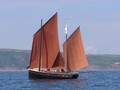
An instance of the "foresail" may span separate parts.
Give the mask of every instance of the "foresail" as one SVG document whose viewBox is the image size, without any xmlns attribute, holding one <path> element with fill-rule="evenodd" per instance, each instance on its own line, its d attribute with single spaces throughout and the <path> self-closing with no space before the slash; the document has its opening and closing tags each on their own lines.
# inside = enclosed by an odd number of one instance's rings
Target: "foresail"
<svg viewBox="0 0 120 90">
<path fill-rule="evenodd" d="M 78 27 L 75 31 L 67 40 L 64 44 L 63 46 L 65 61 L 67 61 L 67 66 L 68 70 L 79 70 L 87 66 L 88 64 L 88 62 L 85 54 L 84 49 L 82 42 L 82 38 L 80 32 L 80 28 Z"/>
<path fill-rule="evenodd" d="M 64 62 L 63 57 L 61 53 L 62 52 L 59 52 L 55 61 L 52 67 L 54 68 L 55 67 L 64 67 Z"/>
</svg>

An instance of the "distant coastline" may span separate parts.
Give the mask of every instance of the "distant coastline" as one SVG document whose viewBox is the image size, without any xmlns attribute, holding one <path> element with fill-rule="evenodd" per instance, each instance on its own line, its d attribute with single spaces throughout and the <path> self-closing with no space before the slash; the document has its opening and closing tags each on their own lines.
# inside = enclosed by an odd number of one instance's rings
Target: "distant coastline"
<svg viewBox="0 0 120 90">
<path fill-rule="evenodd" d="M 0 49 L 0 71 L 26 71 L 26 68 L 29 62 L 30 58 L 30 52 L 32 51 L 28 50 L 24 50 L 10 49 L 2 49 L 4 48 Z M 89 66 L 85 69 L 83 70 L 94 70 L 92 71 L 97 70 L 118 70 L 120 69 L 120 65 L 118 64 L 116 64 L 114 63 L 120 60 L 120 55 L 104 54 L 96 54 L 94 55 L 88 54 L 87 57 L 89 64 Z"/>
<path fill-rule="evenodd" d="M 27 69 L 19 70 L 21 69 L 0 69 L 0 72 L 10 72 L 23 71 L 27 71 Z"/>
</svg>

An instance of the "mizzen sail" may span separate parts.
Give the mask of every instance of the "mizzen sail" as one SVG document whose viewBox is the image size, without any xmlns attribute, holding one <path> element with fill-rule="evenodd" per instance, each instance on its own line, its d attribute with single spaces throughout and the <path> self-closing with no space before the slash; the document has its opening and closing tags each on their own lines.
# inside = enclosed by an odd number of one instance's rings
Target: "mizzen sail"
<svg viewBox="0 0 120 90">
<path fill-rule="evenodd" d="M 88 64 L 86 56 L 84 50 L 82 42 L 82 38 L 80 32 L 80 28 L 78 27 L 75 31 L 66 41 L 63 45 L 64 55 L 65 60 L 67 64 L 67 69 L 70 70 L 79 70 L 87 66 Z"/>
</svg>

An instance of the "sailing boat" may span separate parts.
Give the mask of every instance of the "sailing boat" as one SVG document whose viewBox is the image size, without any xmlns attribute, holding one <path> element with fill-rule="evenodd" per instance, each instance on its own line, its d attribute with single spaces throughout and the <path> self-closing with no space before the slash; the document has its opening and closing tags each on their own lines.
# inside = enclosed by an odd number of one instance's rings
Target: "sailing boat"
<svg viewBox="0 0 120 90">
<path fill-rule="evenodd" d="M 57 13 L 54 15 L 34 34 L 33 38 L 33 42 L 31 54 L 30 63 L 28 67 L 27 67 L 29 71 L 29 77 L 31 78 L 48 79 L 67 79 L 78 78 L 79 74 L 79 73 L 72 70 L 79 70 L 87 66 L 88 64 L 82 43 L 82 41 L 80 33 L 80 29 L 79 26 L 65 42 L 64 41 L 63 48 L 64 54 L 64 58 L 60 51 L 59 41 L 58 34 L 58 22 L 57 17 L 58 17 Z"/>
</svg>

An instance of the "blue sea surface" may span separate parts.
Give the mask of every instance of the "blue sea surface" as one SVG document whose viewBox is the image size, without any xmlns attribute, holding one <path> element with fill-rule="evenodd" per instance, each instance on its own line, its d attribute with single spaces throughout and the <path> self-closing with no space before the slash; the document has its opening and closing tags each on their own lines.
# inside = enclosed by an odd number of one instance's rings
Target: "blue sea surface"
<svg viewBox="0 0 120 90">
<path fill-rule="evenodd" d="M 120 90 L 120 70 L 106 70 L 102 71 L 79 71 L 80 75 L 78 79 L 64 79 L 58 80 L 40 79 L 38 80 L 37 78 L 36 80 L 30 79 L 28 77 L 28 72 L 26 71 L 13 71 L 15 72 L 7 71 L 1 71 L 0 74 L 0 90 Z"/>
</svg>

